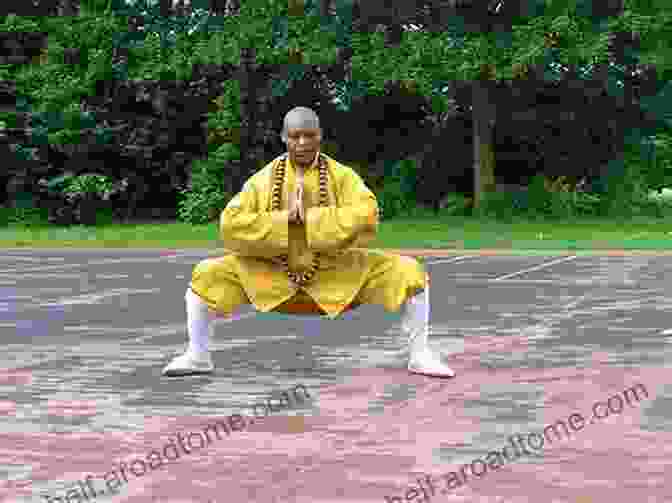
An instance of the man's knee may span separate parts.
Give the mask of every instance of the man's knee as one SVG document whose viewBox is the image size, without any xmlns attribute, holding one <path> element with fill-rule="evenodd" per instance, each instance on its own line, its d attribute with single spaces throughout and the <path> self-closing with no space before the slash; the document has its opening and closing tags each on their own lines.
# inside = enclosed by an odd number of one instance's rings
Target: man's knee
<svg viewBox="0 0 672 503">
<path fill-rule="evenodd" d="M 428 274 L 424 265 L 424 264 L 414 257 L 400 255 L 397 260 L 395 269 L 399 274 L 404 275 L 410 275 L 414 277 L 419 277 L 426 278 Z"/>
<path fill-rule="evenodd" d="M 425 271 L 425 268 L 423 263 L 416 258 L 411 256 L 400 255 L 399 257 L 401 261 L 409 266 L 417 269 L 423 272 Z"/>
<path fill-rule="evenodd" d="M 185 297 L 185 301 L 190 302 L 192 302 L 196 304 L 207 304 L 203 298 L 192 290 L 190 286 L 186 288 Z"/>
<path fill-rule="evenodd" d="M 222 269 L 228 269 L 232 268 L 235 257 L 227 255 L 222 257 L 208 258 L 204 259 L 200 261 L 194 266 L 193 270 L 192 275 L 211 271 L 213 268 Z"/>
<path fill-rule="evenodd" d="M 404 256 L 399 256 L 395 269 L 394 275 L 403 278 L 402 282 L 407 292 L 407 296 L 413 296 L 418 294 L 428 288 L 429 282 L 429 276 L 423 263 L 414 257 Z"/>
<path fill-rule="evenodd" d="M 200 261 L 192 268 L 191 277 L 192 281 L 196 280 L 200 278 L 209 273 L 212 267 L 212 259 L 205 259 Z"/>
<path fill-rule="evenodd" d="M 197 284 L 202 291 L 203 285 L 209 285 L 216 282 L 220 283 L 224 281 L 235 284 L 239 286 L 238 264 L 235 257 L 229 255 L 221 257 L 204 259 L 197 263 L 192 270 L 191 279 L 192 284 Z"/>
<path fill-rule="evenodd" d="M 230 308 L 224 311 L 212 306 L 204 299 L 193 291 L 190 286 L 188 287 L 185 294 L 185 300 L 189 305 L 203 313 L 207 313 L 209 316 L 220 319 L 221 318 L 231 318 L 244 302 L 238 303 L 240 304 L 228 306 Z"/>
<path fill-rule="evenodd" d="M 201 302 L 194 301 L 208 306 L 210 312 L 219 317 L 228 317 L 241 306 L 250 302 L 242 287 L 238 273 L 237 256 L 227 255 L 222 257 L 208 258 L 200 261 L 194 266 L 190 284 L 185 298 L 190 298 L 189 289 Z"/>
</svg>

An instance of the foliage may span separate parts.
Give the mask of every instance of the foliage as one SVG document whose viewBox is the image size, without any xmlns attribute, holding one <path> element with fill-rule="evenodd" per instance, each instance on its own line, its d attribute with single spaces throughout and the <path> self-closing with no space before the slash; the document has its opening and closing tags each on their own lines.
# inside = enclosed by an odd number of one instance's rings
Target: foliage
<svg viewBox="0 0 672 503">
<path fill-rule="evenodd" d="M 596 194 L 577 191 L 576 185 L 566 182 L 565 177 L 559 177 L 556 181 L 540 174 L 533 178 L 527 190 L 491 192 L 484 194 L 483 204 L 476 216 L 484 218 L 494 218 L 498 220 L 509 221 L 515 217 L 521 217 L 543 219 L 562 219 L 598 216 L 602 203 L 602 198 Z"/>
<path fill-rule="evenodd" d="M 492 218 L 503 221 L 509 221 L 515 216 L 523 212 L 516 205 L 516 201 L 512 193 L 506 192 L 486 192 L 482 194 L 481 206 L 475 211 L 474 216 L 482 218 Z"/>
<path fill-rule="evenodd" d="M 456 15 L 444 32 L 405 32 L 399 45 L 390 47 L 382 33 L 355 32 L 352 28 L 352 11 L 345 2 L 337 2 L 337 17 L 326 21 L 318 15 L 317 2 L 311 2 L 306 16 L 289 16 L 287 3 L 280 0 L 246 0 L 237 15 L 219 19 L 201 9 L 186 17 L 161 17 L 156 1 L 125 3 L 119 0 L 95 0 L 75 18 L 20 18 L 10 15 L 0 22 L 0 31 L 49 33 L 49 44 L 39 65 L 4 65 L 0 70 L 4 79 L 16 82 L 18 94 L 26 98 L 26 106 L 35 109 L 33 142 L 77 143 L 80 130 L 96 118 L 82 116 L 78 106 L 83 97 L 94 95 L 96 82 L 113 78 L 160 80 L 188 79 L 195 64 L 239 64 L 240 48 L 255 47 L 258 63 L 289 64 L 292 52 L 301 51 L 307 64 L 334 65 L 337 47 L 351 47 L 353 79 L 338 84 L 343 109 L 347 111 L 354 95 L 381 94 L 389 81 L 413 82 L 418 93 L 431 98 L 433 112 L 445 113 L 451 105 L 446 93 L 437 91 L 435 82 L 468 81 L 484 76 L 496 80 L 521 78 L 537 63 L 545 63 L 546 69 L 573 64 L 588 68 L 611 59 L 609 43 L 616 32 L 633 32 L 641 37 L 641 48 L 635 59 L 656 64 L 660 73 L 669 70 L 670 51 L 670 9 L 649 10 L 645 1 L 629 0 L 622 15 L 596 21 L 581 14 L 582 2 L 548 2 L 532 16 L 516 18 L 508 32 L 465 32 Z M 215 112 L 209 115 L 211 159 L 197 162 L 193 168 L 192 187 L 182 204 L 182 216 L 204 220 L 227 199 L 223 181 L 228 160 L 234 160 L 240 122 L 240 92 L 234 80 L 224 88 Z M 638 154 L 633 150 L 631 157 L 623 160 L 623 170 L 611 176 L 603 210 L 622 207 L 630 193 L 640 197 L 646 186 L 658 186 L 669 178 L 664 167 L 638 174 L 634 162 Z M 576 213 L 595 206 L 580 194 L 550 192 L 540 185 L 531 191 L 527 204 L 520 195 L 512 201 L 512 209 L 526 205 L 541 214 Z M 412 194 L 402 183 L 414 174 L 393 175 L 380 194 L 385 219 L 412 209 Z M 671 99 L 663 91 L 654 98 L 642 102 L 648 109 L 669 124 Z M 302 77 L 304 69 L 298 65 L 291 67 L 287 81 L 279 83 L 275 91 L 282 94 L 294 79 Z M 67 48 L 81 48 L 81 65 L 65 65 L 64 55 Z M 113 68 L 113 51 L 129 47 L 128 65 Z M 139 16 L 144 22 L 144 31 L 131 33 L 127 24 L 130 16 Z M 653 143 L 667 157 L 670 136 L 660 135 Z M 490 196 L 490 209 L 503 205 L 503 196 Z M 635 177 L 626 184 L 615 181 L 630 173 Z M 609 93 L 620 93 L 619 86 L 610 86 Z M 12 128 L 16 121 L 6 119 Z"/>
<path fill-rule="evenodd" d="M 230 161 L 240 161 L 240 151 L 237 145 L 239 141 L 240 113 L 240 84 L 238 80 L 229 80 L 222 86 L 222 94 L 214 100 L 215 110 L 208 113 L 208 144 L 210 155 L 207 160 L 198 160 L 193 164 L 189 189 L 181 189 L 180 193 L 182 198 L 178 204 L 178 216 L 180 220 L 194 224 L 204 224 L 213 220 L 224 208 L 232 196 L 226 182 L 226 172 L 230 167 Z"/>
<path fill-rule="evenodd" d="M 103 57 L 109 59 L 102 66 L 108 66 L 111 46 L 125 36 L 131 49 L 129 60 L 129 78 L 159 79 L 167 76 L 185 78 L 194 63 L 237 63 L 241 47 L 256 47 L 260 63 L 282 64 L 288 62 L 289 52 L 300 48 L 309 64 L 334 64 L 335 48 L 350 44 L 353 50 L 353 81 L 362 83 L 370 93 L 381 93 L 387 80 L 414 80 L 420 93 L 432 97 L 433 106 L 446 110 L 448 102 L 443 94 L 432 93 L 435 81 L 470 80 L 480 75 L 486 66 L 494 79 L 513 78 L 520 68 L 528 68 L 552 54 L 557 61 L 593 63 L 607 59 L 609 36 L 614 30 L 635 31 L 652 45 L 656 35 L 668 29 L 669 16 L 648 16 L 638 13 L 636 3 L 622 16 L 608 19 L 596 30 L 591 21 L 569 9 L 548 11 L 535 17 L 518 19 L 509 33 L 465 33 L 458 27 L 450 26 L 445 33 L 406 32 L 398 47 L 387 47 L 382 33 L 357 33 L 352 31 L 352 13 L 346 2 L 337 2 L 337 16 L 328 23 L 319 16 L 313 1 L 307 16 L 288 16 L 287 2 L 260 0 L 245 1 L 238 15 L 219 19 L 201 10 L 187 17 L 172 16 L 166 19 L 159 14 L 157 2 L 141 2 L 128 6 L 116 1 L 113 15 L 80 16 L 72 26 L 62 22 L 58 26 L 63 33 L 50 49 L 50 61 L 56 61 L 59 47 L 78 47 L 66 38 L 85 32 L 87 40 L 77 42 L 94 50 L 95 58 L 89 57 L 88 68 Z M 67 72 L 55 80 L 50 72 L 40 68 L 32 77 L 43 83 L 61 81 L 51 89 L 43 89 L 41 97 L 54 103 L 62 101 L 64 92 L 75 93 L 91 86 L 92 74 L 83 79 Z M 130 15 L 142 16 L 145 27 L 144 32 L 131 35 L 121 27 Z M 547 47 L 547 34 L 553 32 L 557 42 L 554 47 Z M 663 48 L 655 46 L 656 57 L 663 62 Z M 64 87 L 62 79 L 71 79 Z M 269 34 L 268 25 L 275 27 Z"/>
<path fill-rule="evenodd" d="M 39 184 L 45 187 L 48 191 L 56 193 L 63 193 L 67 183 L 75 176 L 67 173 L 53 178 L 49 180 L 40 180 Z"/>
<path fill-rule="evenodd" d="M 623 157 L 614 159 L 609 162 L 601 210 L 603 215 L 618 216 L 628 216 L 641 214 L 644 207 L 649 206 L 648 197 L 650 190 L 647 181 L 645 161 L 646 157 L 645 151 L 649 142 L 639 131 L 632 131 L 626 140 Z"/>
<path fill-rule="evenodd" d="M 119 19 L 109 16 L 102 17 L 82 16 L 71 18 L 57 18 L 51 17 L 39 18 L 31 23 L 24 22 L 21 30 L 17 30 L 17 25 L 9 21 L 9 16 L 0 27 L 0 31 L 28 31 L 48 33 L 48 46 L 44 55 L 43 64 L 35 65 L 16 65 L 10 70 L 17 86 L 19 93 L 27 97 L 37 111 L 49 110 L 56 112 L 72 107 L 72 103 L 78 103 L 82 97 L 92 94 L 96 79 L 105 78 L 103 59 L 111 54 L 113 35 L 123 29 Z M 64 53 L 66 48 L 77 48 L 80 52 L 80 65 L 64 64 Z"/>
<path fill-rule="evenodd" d="M 470 213 L 473 199 L 462 194 L 458 193 L 449 193 L 441 201 L 441 207 L 437 215 L 454 216 L 466 216 Z"/>
<path fill-rule="evenodd" d="M 593 193 L 586 193 L 580 192 L 578 193 L 574 193 L 574 198 L 573 202 L 574 208 L 574 215 L 579 216 L 594 217 L 599 216 L 601 201 L 600 196 Z"/>
<path fill-rule="evenodd" d="M 571 185 L 564 183 L 564 179 L 560 179 L 552 181 L 542 175 L 538 175 L 533 178 L 528 190 L 528 199 L 529 203 L 528 210 L 532 214 L 548 218 L 565 218 L 578 216 L 576 201 L 580 195 L 571 190 Z"/>
<path fill-rule="evenodd" d="M 199 160 L 194 163 L 189 187 L 180 190 L 181 198 L 178 204 L 178 215 L 180 220 L 194 224 L 203 224 L 211 222 L 225 207 L 232 195 L 227 189 L 225 182 L 226 172 L 230 167 L 229 160 L 240 160 L 240 153 L 237 146 L 229 142 L 220 146 L 213 156 L 205 160 Z"/>
<path fill-rule="evenodd" d="M 65 174 L 48 180 L 44 179 L 39 180 L 38 184 L 42 189 L 46 190 L 51 202 L 46 209 L 46 214 L 41 215 L 44 222 L 62 225 L 72 225 L 76 223 L 91 225 L 112 221 L 114 212 L 113 205 L 105 201 L 110 201 L 111 196 L 124 192 L 128 186 L 128 179 L 123 179 L 114 183 L 108 176 L 92 174 L 79 175 Z M 95 204 L 95 208 L 90 205 Z"/>
<path fill-rule="evenodd" d="M 0 207 L 0 227 L 12 225 L 17 225 L 29 227 L 44 225 L 47 220 L 44 209 L 30 206 L 28 207 L 12 207 L 10 208 Z"/>
<path fill-rule="evenodd" d="M 672 127 L 668 130 L 659 132 L 653 136 L 652 140 L 654 144 L 654 157 L 653 162 L 657 165 L 653 175 L 649 181 L 649 185 L 652 190 L 659 190 L 663 188 L 672 186 Z"/>
<path fill-rule="evenodd" d="M 407 215 L 416 207 L 415 196 L 415 189 L 417 177 L 417 167 L 414 160 L 406 159 L 405 160 L 388 163 L 385 170 L 384 185 L 375 193 L 379 203 L 381 218 L 383 220 L 403 215 Z"/>
<path fill-rule="evenodd" d="M 240 109 L 240 82 L 237 80 L 229 80 L 222 86 L 222 94 L 216 99 L 212 101 L 215 106 L 215 111 L 207 113 L 209 134 L 208 144 L 216 150 L 222 145 L 229 142 L 238 143 L 239 139 L 239 135 L 238 130 L 241 124 Z"/>
<path fill-rule="evenodd" d="M 92 175 L 86 174 L 70 178 L 65 184 L 64 192 L 69 195 L 75 196 L 94 195 L 101 197 L 103 197 L 112 190 L 113 185 L 109 177 L 101 175 Z"/>
</svg>

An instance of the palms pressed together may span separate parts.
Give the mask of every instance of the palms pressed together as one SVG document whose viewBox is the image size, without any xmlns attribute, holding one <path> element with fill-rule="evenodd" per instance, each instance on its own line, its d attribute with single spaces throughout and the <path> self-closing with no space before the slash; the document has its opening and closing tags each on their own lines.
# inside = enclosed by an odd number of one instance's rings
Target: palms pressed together
<svg viewBox="0 0 672 503">
<path fill-rule="evenodd" d="M 289 223 L 302 223 L 305 221 L 303 203 L 303 178 L 299 178 L 296 191 L 293 198 L 290 202 L 289 215 Z"/>
</svg>

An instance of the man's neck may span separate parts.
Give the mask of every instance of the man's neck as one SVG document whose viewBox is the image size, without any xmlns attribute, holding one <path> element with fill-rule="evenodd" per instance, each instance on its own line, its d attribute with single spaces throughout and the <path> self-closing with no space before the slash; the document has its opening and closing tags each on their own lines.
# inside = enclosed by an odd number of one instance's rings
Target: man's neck
<svg viewBox="0 0 672 503">
<path fill-rule="evenodd" d="M 313 167 L 316 166 L 319 158 L 320 152 L 318 151 L 314 159 L 311 163 L 303 165 L 301 165 L 297 162 L 293 160 L 292 163 L 297 174 L 302 175 L 307 171 Z"/>
</svg>

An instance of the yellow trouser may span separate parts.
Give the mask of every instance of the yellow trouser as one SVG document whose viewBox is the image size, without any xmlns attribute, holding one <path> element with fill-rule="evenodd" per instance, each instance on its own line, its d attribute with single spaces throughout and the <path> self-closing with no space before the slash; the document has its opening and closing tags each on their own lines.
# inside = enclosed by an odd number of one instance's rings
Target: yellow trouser
<svg viewBox="0 0 672 503">
<path fill-rule="evenodd" d="M 381 305 L 390 310 L 400 307 L 400 291 L 403 300 L 424 290 L 426 278 L 424 266 L 414 258 L 386 253 L 384 257 L 377 254 L 372 266 L 364 279 L 363 283 L 353 300 L 343 311 L 367 304 Z M 200 297 L 219 315 L 230 316 L 242 306 L 252 304 L 245 292 L 239 273 L 240 267 L 240 258 L 234 254 L 206 259 L 195 266 L 190 287 L 193 292 Z M 293 297 L 277 306 L 272 312 L 288 314 L 326 314 L 314 300 L 300 288 Z M 202 286 L 205 290 L 201 293 L 195 283 Z M 319 271 L 315 281 L 319 281 Z"/>
</svg>

